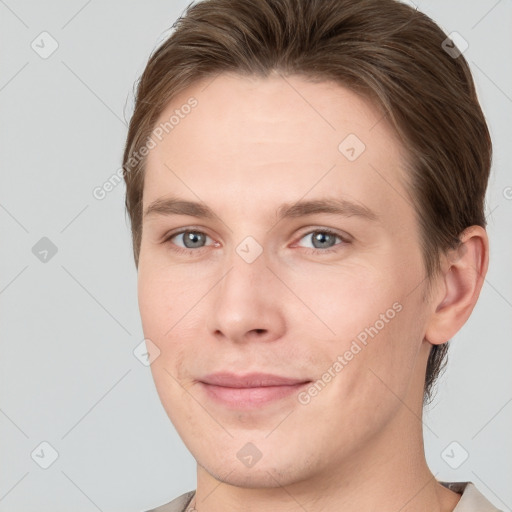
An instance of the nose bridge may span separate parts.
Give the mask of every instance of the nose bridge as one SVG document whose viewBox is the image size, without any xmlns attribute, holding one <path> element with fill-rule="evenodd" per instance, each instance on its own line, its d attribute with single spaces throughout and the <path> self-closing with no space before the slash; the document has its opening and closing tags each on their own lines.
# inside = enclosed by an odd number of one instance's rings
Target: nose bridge
<svg viewBox="0 0 512 512">
<path fill-rule="evenodd" d="M 237 295 L 240 294 L 240 298 L 247 297 L 251 295 L 256 299 L 262 291 L 260 288 L 268 278 L 270 273 L 267 268 L 269 257 L 268 250 L 264 250 L 263 241 L 261 242 L 251 235 L 247 235 L 247 229 L 240 229 L 237 237 L 235 232 L 233 240 L 241 240 L 232 246 L 226 257 L 226 265 L 229 269 L 229 271 L 220 287 L 224 293 Z M 245 231 L 245 236 L 239 234 Z M 258 238 L 262 240 L 263 234 Z"/>
<path fill-rule="evenodd" d="M 233 252 L 228 262 L 229 268 L 227 273 L 220 284 L 218 291 L 218 301 L 220 305 L 224 301 L 229 302 L 229 307 L 234 311 L 238 309 L 242 312 L 244 308 L 248 307 L 252 310 L 258 309 L 264 301 L 264 296 L 268 291 L 265 281 L 268 285 L 268 277 L 269 272 L 266 266 L 266 256 L 262 253 L 254 259 L 245 259 L 245 256 L 251 253 L 251 249 L 240 255 L 240 248 L 244 249 L 244 245 L 240 244 Z"/>
<path fill-rule="evenodd" d="M 272 274 L 267 268 L 268 259 L 261 246 L 254 240 L 243 240 L 233 251 L 227 261 L 224 277 L 218 285 L 212 299 L 213 303 L 208 322 L 208 326 L 211 332 L 220 333 L 234 341 L 243 341 L 252 333 L 257 332 L 268 338 L 280 336 L 284 321 L 277 299 L 278 290 L 274 289 L 275 285 Z"/>
</svg>

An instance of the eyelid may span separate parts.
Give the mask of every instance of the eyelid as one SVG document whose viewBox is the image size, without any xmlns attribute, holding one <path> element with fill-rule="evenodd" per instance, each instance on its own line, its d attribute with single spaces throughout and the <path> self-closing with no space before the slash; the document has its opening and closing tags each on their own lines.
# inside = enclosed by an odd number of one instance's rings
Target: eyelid
<svg viewBox="0 0 512 512">
<path fill-rule="evenodd" d="M 206 229 L 202 226 L 184 226 L 186 227 L 176 228 L 176 230 L 172 230 L 168 231 L 162 236 L 161 240 L 163 243 L 176 236 L 183 233 L 188 232 L 196 232 L 204 234 L 213 240 L 213 237 L 209 235 Z"/>
<path fill-rule="evenodd" d="M 344 243 L 350 243 L 354 240 L 349 234 L 345 232 L 341 232 L 335 229 L 322 226 L 315 226 L 317 227 L 309 228 L 298 236 L 297 241 L 299 241 L 306 236 L 312 234 L 316 232 L 328 233 L 335 236 L 339 237 Z"/>
</svg>

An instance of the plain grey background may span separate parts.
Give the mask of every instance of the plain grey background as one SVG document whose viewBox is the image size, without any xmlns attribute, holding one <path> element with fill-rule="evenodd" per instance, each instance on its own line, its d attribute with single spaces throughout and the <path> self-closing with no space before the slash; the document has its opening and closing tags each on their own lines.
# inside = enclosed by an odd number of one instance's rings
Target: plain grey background
<svg viewBox="0 0 512 512">
<path fill-rule="evenodd" d="M 124 183 L 117 186 L 101 201 L 91 193 L 119 170 L 126 130 L 133 104 L 133 87 L 154 48 L 170 33 L 169 29 L 189 2 L 179 1 L 62 0 L 49 2 L 0 0 L 1 59 L 0 64 L 1 148 L 0 222 L 2 231 L 0 281 L 1 335 L 0 380 L 0 511 L 141 511 L 168 501 L 195 486 L 195 462 L 181 442 L 160 403 L 149 370 L 132 353 L 143 339 L 136 294 L 136 272 L 132 257 L 129 227 L 124 210 Z M 414 1 L 448 33 L 457 31 L 469 45 L 464 54 L 470 63 L 494 142 L 494 161 L 487 199 L 488 229 L 491 242 L 491 266 L 478 304 L 470 320 L 453 340 L 447 372 L 438 385 L 437 399 L 425 413 L 424 426 L 427 459 L 438 480 L 471 481 L 501 510 L 512 510 L 512 340 L 512 151 L 510 141 L 512 104 L 512 2 L 508 0 L 466 1 Z"/>
</svg>

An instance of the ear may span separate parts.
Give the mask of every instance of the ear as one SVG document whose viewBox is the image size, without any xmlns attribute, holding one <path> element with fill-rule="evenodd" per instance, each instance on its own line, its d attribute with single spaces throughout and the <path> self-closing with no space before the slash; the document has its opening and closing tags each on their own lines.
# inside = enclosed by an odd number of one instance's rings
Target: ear
<svg viewBox="0 0 512 512">
<path fill-rule="evenodd" d="M 437 278 L 433 305 L 434 309 L 426 329 L 425 338 L 432 344 L 436 345 L 444 343 L 453 337 L 460 329 L 468 319 L 476 303 L 481 290 L 488 267 L 489 255 L 489 243 L 486 231 L 480 226 L 471 226 L 464 231 L 460 238 L 462 244 L 458 249 L 450 252 L 443 257 L 441 275 Z"/>
</svg>

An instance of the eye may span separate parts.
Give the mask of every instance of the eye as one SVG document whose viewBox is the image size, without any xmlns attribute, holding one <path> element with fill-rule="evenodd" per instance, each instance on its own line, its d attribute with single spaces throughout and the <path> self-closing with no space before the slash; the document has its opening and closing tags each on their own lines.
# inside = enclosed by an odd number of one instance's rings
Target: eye
<svg viewBox="0 0 512 512">
<path fill-rule="evenodd" d="M 321 253 L 336 252 L 336 247 L 349 243 L 349 240 L 345 238 L 338 233 L 329 229 L 324 228 L 311 231 L 303 235 L 300 239 L 297 245 L 301 245 L 301 240 L 309 240 L 310 247 L 302 245 L 302 247 L 309 248 L 311 253 Z M 207 244 L 207 241 L 213 241 L 208 235 L 203 232 L 198 230 L 189 229 L 170 234 L 163 242 L 172 244 L 172 250 L 179 252 L 190 254 L 199 252 L 198 250 L 213 244 Z"/>
<path fill-rule="evenodd" d="M 338 245 L 349 242 L 340 235 L 333 231 L 324 228 L 311 231 L 309 232 L 302 237 L 299 242 L 303 240 L 309 240 L 312 245 L 308 246 L 314 250 L 311 252 L 333 252 L 337 249 L 331 249 Z M 337 238 L 341 243 L 335 243 Z"/>
<path fill-rule="evenodd" d="M 203 232 L 195 230 L 182 230 L 182 231 L 169 235 L 164 241 L 164 243 L 170 242 L 174 245 L 173 249 L 179 252 L 184 252 L 188 253 L 193 252 L 198 252 L 194 249 L 200 249 L 206 246 L 206 241 L 208 240 L 213 241 L 210 237 Z"/>
</svg>

